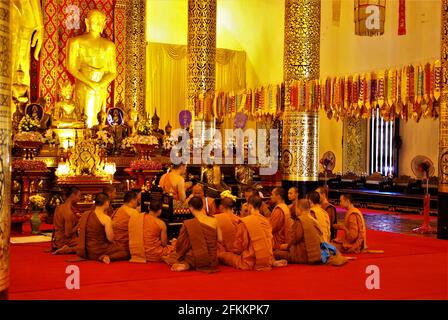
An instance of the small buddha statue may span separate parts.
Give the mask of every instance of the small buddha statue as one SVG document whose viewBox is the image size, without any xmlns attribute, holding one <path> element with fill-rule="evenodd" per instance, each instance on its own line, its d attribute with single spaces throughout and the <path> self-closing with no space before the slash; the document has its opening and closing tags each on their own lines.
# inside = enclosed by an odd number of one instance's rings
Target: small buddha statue
<svg viewBox="0 0 448 320">
<path fill-rule="evenodd" d="M 24 80 L 25 76 L 24 72 L 19 65 L 19 68 L 16 72 L 16 81 L 12 84 L 11 88 L 12 92 L 12 100 L 16 108 L 23 117 L 23 113 L 24 115 L 26 105 L 29 103 L 29 86 L 25 84 Z"/>
<path fill-rule="evenodd" d="M 171 137 L 169 136 L 171 136 L 172 128 L 171 123 L 170 125 L 169 120 L 167 124 L 165 127 L 165 136 Z"/>
<path fill-rule="evenodd" d="M 136 125 L 138 118 L 138 113 L 135 109 L 131 109 L 127 115 L 125 117 L 125 123 L 128 128 L 128 133 L 130 136 L 134 136 L 136 133 L 137 132 Z"/>
<path fill-rule="evenodd" d="M 159 123 L 160 119 L 157 114 L 155 109 L 155 111 L 153 117 L 151 118 L 152 122 L 152 134 L 156 136 L 157 137 L 159 141 L 159 145 L 163 144 L 162 143 L 164 134 L 165 134 L 163 130 L 159 128 Z"/>
<path fill-rule="evenodd" d="M 62 100 L 56 103 L 55 108 L 54 114 L 57 124 L 57 128 L 81 128 L 85 127 L 85 123 L 86 117 L 73 98 L 73 87 L 69 80 L 66 80 L 61 87 L 61 92 Z"/>
<path fill-rule="evenodd" d="M 107 115 L 104 110 L 101 110 L 101 111 L 97 113 L 97 118 L 98 124 L 93 126 L 91 129 L 94 135 L 95 133 L 99 131 L 106 130 L 106 132 L 109 128 L 107 124 L 106 123 Z"/>
<path fill-rule="evenodd" d="M 116 152 L 120 149 L 123 139 L 125 139 L 128 135 L 129 131 L 127 125 L 124 123 L 123 114 L 121 110 L 117 108 L 112 108 L 114 109 L 111 109 L 108 116 L 109 120 L 110 129 L 109 129 L 112 134 L 114 138 L 115 144 L 115 152 Z"/>
</svg>

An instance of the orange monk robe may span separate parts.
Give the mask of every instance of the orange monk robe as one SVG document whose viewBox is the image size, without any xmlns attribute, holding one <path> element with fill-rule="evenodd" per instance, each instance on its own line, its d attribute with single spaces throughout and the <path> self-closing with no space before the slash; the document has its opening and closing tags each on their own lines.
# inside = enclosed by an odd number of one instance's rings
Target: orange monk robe
<svg viewBox="0 0 448 320">
<path fill-rule="evenodd" d="M 96 214 L 95 211 L 89 211 L 82 214 L 79 224 L 79 240 L 78 242 L 77 253 L 80 257 L 93 260 L 97 260 L 104 255 L 108 255 L 111 261 L 120 260 L 125 260 L 129 258 L 129 252 L 113 242 L 109 242 L 107 238 L 105 228 L 101 223 Z"/>
<path fill-rule="evenodd" d="M 288 243 L 292 222 L 288 206 L 284 203 L 276 206 L 273 210 L 271 214 L 270 221 L 272 227 L 273 241 L 273 250 L 279 249 L 282 244 Z"/>
<path fill-rule="evenodd" d="M 214 216 L 217 219 L 219 228 L 221 229 L 222 235 L 222 248 L 220 245 L 219 250 L 232 251 L 235 241 L 236 234 L 238 225 L 240 221 L 239 217 L 233 214 L 226 213 L 222 213 Z"/>
<path fill-rule="evenodd" d="M 185 220 L 176 242 L 176 261 L 179 263 L 187 264 L 198 271 L 211 272 L 217 271 L 218 262 L 217 255 L 217 242 L 218 236 L 217 229 L 202 223 L 196 218 L 193 219 Z"/>
<path fill-rule="evenodd" d="M 270 270 L 274 261 L 272 246 L 272 229 L 268 219 L 259 214 L 252 214 L 249 216 L 242 218 L 237 227 L 237 231 L 232 251 L 223 251 L 218 254 L 220 261 L 224 264 L 229 265 L 235 268 L 243 270 L 249 270 L 266 271 Z"/>
<path fill-rule="evenodd" d="M 56 208 L 54 218 L 54 244 L 57 249 L 59 249 L 66 245 L 66 246 L 76 248 L 78 241 L 77 231 L 78 227 L 78 218 L 74 212 L 70 204 L 66 203 L 63 203 Z"/>
<path fill-rule="evenodd" d="M 114 235 L 114 242 L 124 250 L 128 252 L 130 257 L 129 248 L 129 233 L 128 228 L 130 217 L 133 215 L 141 215 L 137 210 L 130 207 L 126 205 L 122 205 L 121 207 L 116 210 L 112 217 L 112 224 Z"/>
<path fill-rule="evenodd" d="M 276 250 L 274 253 L 276 259 L 287 259 L 289 263 L 306 264 L 320 263 L 321 259 L 320 244 L 321 244 L 322 232 L 317 221 L 307 214 L 301 214 L 293 223 L 291 229 L 291 234 L 287 249 L 285 250 Z"/>
<path fill-rule="evenodd" d="M 260 213 L 265 217 L 269 218 L 271 215 L 271 211 L 269 210 L 269 206 L 264 202 L 262 202 L 262 205 L 260 209 Z M 247 202 L 243 204 L 241 208 L 240 217 L 242 218 L 250 215 L 250 213 L 248 208 L 248 204 Z"/>
<path fill-rule="evenodd" d="M 214 199 L 209 197 L 205 197 L 203 200 L 203 209 L 208 216 L 213 216 L 216 214 L 217 208 L 216 210 L 216 205 Z"/>
<path fill-rule="evenodd" d="M 367 249 L 366 236 L 366 228 L 364 219 L 362 214 L 356 207 L 346 212 L 345 218 L 343 223 L 349 232 L 344 232 L 342 239 L 335 240 L 336 244 L 334 245 L 343 253 L 359 253 L 366 249 Z"/>
<path fill-rule="evenodd" d="M 162 234 L 163 232 L 166 239 L 166 225 L 162 220 L 152 216 L 149 214 L 141 214 L 139 215 L 131 215 L 129 222 L 129 247 L 131 255 L 131 259 L 130 262 L 138 262 L 142 263 L 151 262 L 157 262 L 162 261 L 162 258 L 169 255 L 174 252 L 174 247 L 170 245 L 162 245 Z"/>
<path fill-rule="evenodd" d="M 313 206 L 310 211 L 311 211 L 312 216 L 314 214 L 315 219 L 316 219 L 320 226 L 322 231 L 322 238 L 323 242 L 325 242 L 330 243 L 331 239 L 331 232 L 330 228 L 331 228 L 329 215 L 326 211 L 319 206 Z"/>
</svg>

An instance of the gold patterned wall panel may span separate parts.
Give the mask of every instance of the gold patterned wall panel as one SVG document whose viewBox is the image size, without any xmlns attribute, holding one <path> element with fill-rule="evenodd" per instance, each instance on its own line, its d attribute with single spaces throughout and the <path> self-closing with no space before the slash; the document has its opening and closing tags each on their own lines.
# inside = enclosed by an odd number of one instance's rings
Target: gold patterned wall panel
<svg viewBox="0 0 448 320">
<path fill-rule="evenodd" d="M 293 80 L 318 79 L 320 75 L 320 32 L 321 0 L 285 0 L 284 54 L 283 63 L 284 80 L 286 85 L 285 94 L 285 107 L 286 111 L 283 118 L 282 153 L 282 163 L 283 179 L 290 181 L 318 181 L 319 118 L 318 113 L 296 112 L 290 111 L 289 82 Z"/>
<path fill-rule="evenodd" d="M 115 4 L 114 11 L 114 39 L 116 47 L 117 55 L 116 53 L 117 61 L 117 76 L 113 82 L 114 88 L 114 102 L 123 101 L 125 97 L 125 90 L 126 68 L 126 0 L 117 0 Z"/>
<path fill-rule="evenodd" d="M 343 126 L 343 157 L 342 161 L 343 167 L 343 173 L 351 172 L 359 175 L 367 172 L 367 120 L 350 118 L 345 118 Z"/>
<path fill-rule="evenodd" d="M 193 111 L 194 97 L 201 93 L 205 93 L 209 91 L 214 92 L 215 88 L 215 76 L 216 46 L 216 16 L 217 4 L 216 0 L 188 0 L 188 68 L 187 73 L 188 95 L 188 108 Z"/>
<path fill-rule="evenodd" d="M 140 115 L 146 112 L 145 104 L 146 79 L 146 44 L 145 31 L 146 27 L 145 22 L 145 5 L 146 1 L 138 0 L 128 0 L 126 3 L 126 75 L 125 84 L 125 105 L 129 108 L 131 107 L 136 109 Z"/>
<path fill-rule="evenodd" d="M 448 0 L 442 0 L 442 14 L 441 37 L 441 61 L 443 74 L 442 93 L 440 100 L 439 147 L 439 190 L 443 192 L 448 192 Z"/>
<path fill-rule="evenodd" d="M 286 111 L 283 116 L 283 133 L 282 158 L 283 180 L 294 181 L 318 181 L 318 165 L 319 143 L 318 136 L 319 130 L 318 113 L 310 112 L 296 112 Z"/>
<path fill-rule="evenodd" d="M 0 293 L 6 290 L 9 285 L 9 248 L 10 226 L 10 149 L 11 124 L 10 110 L 11 92 L 11 82 L 10 61 L 11 57 L 10 20 L 10 0 L 0 0 Z"/>
</svg>

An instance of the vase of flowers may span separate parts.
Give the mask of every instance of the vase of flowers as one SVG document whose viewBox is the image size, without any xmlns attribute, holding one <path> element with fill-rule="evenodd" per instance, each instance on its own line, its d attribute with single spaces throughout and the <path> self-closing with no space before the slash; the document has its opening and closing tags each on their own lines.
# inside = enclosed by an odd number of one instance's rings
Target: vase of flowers
<svg viewBox="0 0 448 320">
<path fill-rule="evenodd" d="M 133 137 L 132 144 L 137 152 L 141 160 L 150 160 L 150 157 L 154 152 L 159 142 L 156 136 L 152 135 L 152 127 L 151 120 L 143 120 L 138 123 L 137 128 L 137 136 Z"/>
<path fill-rule="evenodd" d="M 45 198 L 39 195 L 34 195 L 29 198 L 31 210 L 32 210 L 32 216 L 30 220 L 32 234 L 39 234 L 39 232 L 41 224 L 41 220 L 40 215 L 42 211 L 45 206 Z"/>
</svg>

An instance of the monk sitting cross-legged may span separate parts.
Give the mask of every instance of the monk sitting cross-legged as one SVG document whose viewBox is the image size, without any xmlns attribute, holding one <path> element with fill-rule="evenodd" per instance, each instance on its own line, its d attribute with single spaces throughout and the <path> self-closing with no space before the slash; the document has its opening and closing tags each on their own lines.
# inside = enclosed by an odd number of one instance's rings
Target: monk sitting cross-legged
<svg viewBox="0 0 448 320">
<path fill-rule="evenodd" d="M 323 242 L 329 243 L 331 239 L 330 222 L 330 218 L 328 214 L 320 205 L 320 194 L 316 191 L 311 191 L 305 196 L 311 203 L 311 207 L 310 212 L 312 217 L 316 219 L 320 226 L 323 234 L 322 235 Z"/>
<path fill-rule="evenodd" d="M 343 223 L 339 223 L 333 226 L 338 230 L 343 230 L 344 234 L 343 234 L 342 238 L 334 240 L 335 246 L 343 253 L 359 253 L 366 249 L 367 249 L 366 238 L 366 231 L 365 222 L 362 213 L 358 209 L 354 207 L 351 195 L 341 195 L 340 200 L 340 204 L 343 208 L 347 210 Z"/>
<path fill-rule="evenodd" d="M 220 229 L 222 233 L 222 246 L 219 246 L 219 249 L 222 250 L 231 251 L 234 245 L 237 227 L 241 219 L 235 214 L 233 210 L 235 202 L 231 197 L 225 197 L 221 199 L 219 208 L 221 213 L 214 216 L 217 220 Z"/>
<path fill-rule="evenodd" d="M 271 201 L 275 206 L 271 214 L 270 221 L 272 227 L 273 241 L 273 250 L 279 249 L 282 244 L 288 243 L 288 238 L 290 234 L 290 228 L 292 223 L 289 209 L 285 202 L 286 193 L 284 189 L 280 188 L 274 188 L 271 194 Z"/>
<path fill-rule="evenodd" d="M 291 203 L 288 207 L 290 210 L 290 214 L 293 215 L 293 211 L 295 211 L 295 209 L 297 202 L 299 199 L 299 192 L 297 187 L 291 187 L 288 191 L 288 195 L 287 193 L 288 199 Z"/>
<path fill-rule="evenodd" d="M 250 187 L 246 187 L 244 191 L 244 195 L 246 202 L 242 205 L 240 213 L 240 217 L 242 218 L 246 216 L 249 216 L 250 214 L 248 206 L 248 201 L 251 196 L 259 196 L 259 192 L 254 188 Z M 265 202 L 262 202 L 262 207 L 261 205 L 260 213 L 265 217 L 270 217 L 271 213 L 268 206 Z"/>
<path fill-rule="evenodd" d="M 193 197 L 199 197 L 202 199 L 203 203 L 203 209 L 208 216 L 214 216 L 216 212 L 216 206 L 214 200 L 214 199 L 205 196 L 204 189 L 202 185 L 200 184 L 196 184 L 192 189 L 192 194 L 187 198 L 186 202 L 188 205 L 188 201 Z"/>
<path fill-rule="evenodd" d="M 80 189 L 73 187 L 67 191 L 67 198 L 65 202 L 57 207 L 54 216 L 54 244 L 55 250 L 52 254 L 65 254 L 76 253 L 76 248 L 78 241 L 77 229 L 78 227 L 78 217 L 73 210 L 73 206 L 80 200 L 81 194 Z"/>
<path fill-rule="evenodd" d="M 287 259 L 289 263 L 307 264 L 317 263 L 321 261 L 321 257 L 320 246 L 322 238 L 322 232 L 317 221 L 310 216 L 310 203 L 307 199 L 302 199 L 297 202 L 295 213 L 292 217 L 294 221 L 291 228 L 291 235 L 288 244 L 283 244 L 274 254 L 277 259 Z"/>
<path fill-rule="evenodd" d="M 84 213 L 81 218 L 79 224 L 79 241 L 77 250 L 77 254 L 82 258 L 101 261 L 108 264 L 112 261 L 119 260 L 123 260 L 128 258 L 128 251 L 124 250 L 119 246 L 113 242 L 114 238 L 112 223 L 111 219 L 106 213 L 110 205 L 109 197 L 103 193 L 99 193 L 95 198 L 95 209 Z"/>
<path fill-rule="evenodd" d="M 285 266 L 288 262 L 285 260 L 275 261 L 272 248 L 272 229 L 270 225 L 269 220 L 261 215 L 260 211 L 262 200 L 259 196 L 253 196 L 249 198 L 248 207 L 250 211 L 250 215 L 241 219 L 237 227 L 235 242 L 231 251 L 224 251 L 219 253 L 219 258 L 222 263 L 243 270 L 269 271 L 274 266 Z"/>
<path fill-rule="evenodd" d="M 112 224 L 114 235 L 114 242 L 129 254 L 128 255 L 127 259 L 131 258 L 130 257 L 129 246 L 129 232 L 128 227 L 130 219 L 133 215 L 139 216 L 142 214 L 137 211 L 138 199 L 138 193 L 134 191 L 128 191 L 124 197 L 124 204 L 119 208 L 115 212 L 112 216 Z"/>
<path fill-rule="evenodd" d="M 174 252 L 174 248 L 172 245 L 168 245 L 167 232 L 167 228 L 165 222 L 159 218 L 159 217 L 162 212 L 162 201 L 155 199 L 151 200 L 149 207 L 150 212 L 146 214 L 131 215 L 129 222 L 129 246 L 131 254 L 131 258 L 130 262 L 138 262 L 142 263 L 151 262 L 157 262 L 162 261 L 165 257 Z"/>
<path fill-rule="evenodd" d="M 200 271 L 209 272 L 213 272 L 217 271 L 218 260 L 217 257 L 217 249 L 218 241 L 221 241 L 221 234 L 216 219 L 206 215 L 203 209 L 203 200 L 198 197 L 194 197 L 189 200 L 188 206 L 195 218 L 185 221 L 180 231 L 176 244 L 176 261 L 172 266 L 171 271 L 185 271 L 192 268 Z M 167 259 L 166 262 L 170 263 Z"/>
<path fill-rule="evenodd" d="M 323 209 L 328 213 L 330 220 L 330 228 L 331 235 L 330 237 L 332 241 L 336 236 L 337 231 L 334 227 L 334 225 L 338 223 L 337 218 L 336 208 L 328 201 L 328 189 L 325 187 L 319 187 L 315 190 L 319 193 L 320 199 L 320 204 Z"/>
</svg>

